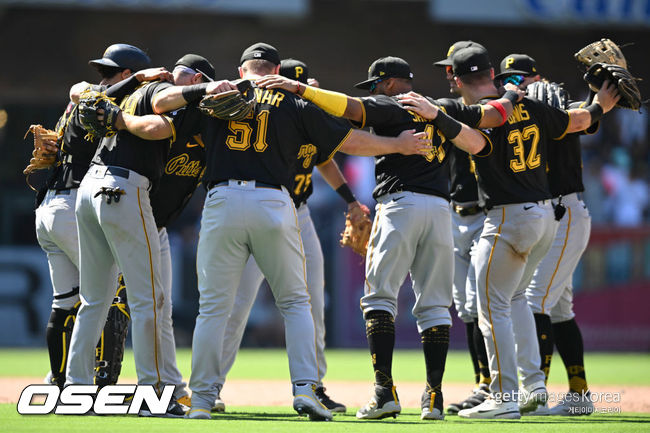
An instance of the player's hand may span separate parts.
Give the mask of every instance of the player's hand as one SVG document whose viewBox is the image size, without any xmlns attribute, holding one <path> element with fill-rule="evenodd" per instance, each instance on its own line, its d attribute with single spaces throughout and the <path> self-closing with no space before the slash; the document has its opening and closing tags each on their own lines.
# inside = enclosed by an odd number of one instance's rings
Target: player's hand
<svg viewBox="0 0 650 433">
<path fill-rule="evenodd" d="M 431 139 L 428 139 L 425 132 L 416 133 L 414 129 L 402 131 L 397 138 L 398 142 L 398 148 L 397 152 L 406 155 L 427 155 L 431 150 L 432 143 Z"/>
<path fill-rule="evenodd" d="M 55 154 L 58 152 L 59 148 L 56 141 L 55 140 L 43 139 L 42 144 L 42 146 L 44 153 L 51 154 Z"/>
<path fill-rule="evenodd" d="M 357 201 L 348 204 L 348 214 L 350 217 L 350 219 L 353 224 L 357 223 L 363 219 L 364 215 L 369 217 L 370 213 L 369 208 L 365 205 Z"/>
<path fill-rule="evenodd" d="M 503 87 L 505 91 L 513 91 L 517 93 L 519 97 L 518 102 L 522 100 L 526 94 L 526 92 L 514 84 L 512 83 L 506 83 Z"/>
<path fill-rule="evenodd" d="M 167 81 L 173 83 L 173 75 L 163 67 L 155 67 L 157 68 L 152 68 L 141 70 L 135 73 L 137 80 L 141 82 L 146 81 L 152 81 L 156 80 Z"/>
<path fill-rule="evenodd" d="M 397 99 L 402 105 L 404 109 L 415 112 L 417 114 L 429 120 L 432 120 L 436 118 L 438 114 L 438 107 L 433 104 L 423 96 L 412 91 L 405 94 L 397 95 Z"/>
<path fill-rule="evenodd" d="M 283 76 L 279 75 L 267 75 L 256 80 L 256 83 L 259 87 L 271 89 L 282 89 L 288 91 L 292 93 L 297 94 L 300 87 L 300 83 L 296 80 L 292 80 Z"/>
<path fill-rule="evenodd" d="M 307 81 L 308 85 L 314 87 L 320 88 L 320 84 L 318 80 L 314 78 L 308 78 Z"/>
<path fill-rule="evenodd" d="M 599 104 L 602 108 L 604 113 L 610 111 L 616 104 L 620 98 L 617 87 L 608 80 L 605 80 L 601 88 L 595 96 L 593 102 Z"/>
<path fill-rule="evenodd" d="M 238 90 L 237 86 L 233 82 L 226 80 L 222 80 L 218 81 L 214 81 L 209 83 L 206 89 L 206 94 L 217 94 L 222 93 L 233 90 Z"/>
</svg>

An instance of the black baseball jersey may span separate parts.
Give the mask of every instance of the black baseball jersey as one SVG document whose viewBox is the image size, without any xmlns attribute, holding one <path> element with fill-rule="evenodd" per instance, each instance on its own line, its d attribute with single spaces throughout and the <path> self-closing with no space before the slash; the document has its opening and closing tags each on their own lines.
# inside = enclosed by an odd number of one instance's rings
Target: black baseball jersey
<svg viewBox="0 0 650 433">
<path fill-rule="evenodd" d="M 385 194 L 401 191 L 409 191 L 439 196 L 449 200 L 449 169 L 447 156 L 453 144 L 442 135 L 432 122 L 412 112 L 405 110 L 394 98 L 383 95 L 378 95 L 361 98 L 364 113 L 361 127 L 371 126 L 378 135 L 396 137 L 404 130 L 414 129 L 418 132 L 425 132 L 432 141 L 432 150 L 426 156 L 394 154 L 383 155 L 375 157 L 376 186 L 372 196 L 376 199 Z M 482 109 L 478 106 L 447 105 L 445 101 L 430 101 L 443 106 L 450 116 L 470 119 L 469 124 L 478 124 L 482 116 Z"/>
<path fill-rule="evenodd" d="M 60 144 L 59 161 L 62 163 L 54 169 L 47 183 L 49 188 L 58 190 L 72 188 L 78 188 L 89 167 L 91 161 L 96 151 L 99 139 L 97 138 L 91 141 L 86 139 L 87 132 L 80 123 L 79 118 L 78 105 L 72 102 L 70 102 L 57 124 L 55 130 L 63 136 Z M 107 87 L 92 84 L 91 89 L 97 91 L 103 91 Z"/>
<path fill-rule="evenodd" d="M 488 208 L 498 205 L 539 201 L 551 198 L 546 169 L 549 145 L 557 145 L 557 143 L 549 143 L 549 140 L 564 138 L 569 125 L 569 115 L 566 111 L 554 108 L 534 99 L 524 98 L 521 102 L 516 104 L 513 112 L 504 125 L 500 127 L 484 130 L 490 141 L 479 154 L 473 156 L 478 177 L 479 193 Z"/>
<path fill-rule="evenodd" d="M 304 144 L 300 146 L 297 157 L 297 161 L 296 172 L 294 178 L 294 186 L 291 192 L 292 197 L 296 206 L 297 207 L 306 202 L 313 192 L 312 175 L 314 167 L 323 164 L 330 160 L 332 155 L 325 154 L 319 151 L 317 147 L 312 144 Z"/>
<path fill-rule="evenodd" d="M 473 162 L 469 154 L 456 146 L 452 146 L 449 153 L 450 177 L 450 197 L 453 202 L 458 203 L 479 202 L 478 189 Z M 483 116 L 477 119 L 472 110 L 472 117 L 462 115 L 466 113 L 458 108 L 464 106 L 462 98 L 452 99 L 445 98 L 437 100 L 450 116 L 451 116 L 473 128 L 477 128 Z"/>
<path fill-rule="evenodd" d="M 549 146 L 548 163 L 548 177 L 550 190 L 553 197 L 584 191 L 584 187 L 582 181 L 582 162 L 580 140 L 580 135 L 585 134 L 594 134 L 597 130 L 600 123 L 596 123 L 585 131 L 577 133 L 569 134 L 564 138 Z M 586 104 L 583 102 L 571 102 L 568 108 L 580 108 Z"/>
<path fill-rule="evenodd" d="M 142 139 L 122 129 L 112 137 L 106 137 L 101 140 L 92 163 L 103 165 L 112 165 L 130 169 L 147 178 L 152 182 L 152 191 L 156 188 L 158 182 L 161 177 L 171 142 L 175 139 L 151 140 Z M 121 109 L 127 114 L 144 115 L 154 114 L 152 107 L 152 101 L 157 93 L 172 85 L 167 82 L 146 82 L 129 95 L 124 98 L 120 104 Z M 170 123 L 173 129 L 173 123 L 170 118 Z"/>
<path fill-rule="evenodd" d="M 206 172 L 203 182 L 207 185 L 229 179 L 254 180 L 272 185 L 284 185 L 290 192 L 294 185 L 296 169 L 296 157 L 304 144 L 311 143 L 328 159 L 332 156 L 352 131 L 348 122 L 332 117 L 311 103 L 283 90 L 255 89 L 257 103 L 254 110 L 247 119 L 240 121 L 224 121 L 203 116 L 202 120 L 201 135 L 206 146 Z"/>
<path fill-rule="evenodd" d="M 205 166 L 205 146 L 199 135 L 195 134 L 191 127 L 185 121 L 188 113 L 191 117 L 192 108 L 188 109 L 183 108 L 171 114 L 177 135 L 176 140 L 172 143 L 160 182 L 157 191 L 150 196 L 150 200 L 157 227 L 165 227 L 178 217 L 191 198 L 202 177 Z"/>
</svg>

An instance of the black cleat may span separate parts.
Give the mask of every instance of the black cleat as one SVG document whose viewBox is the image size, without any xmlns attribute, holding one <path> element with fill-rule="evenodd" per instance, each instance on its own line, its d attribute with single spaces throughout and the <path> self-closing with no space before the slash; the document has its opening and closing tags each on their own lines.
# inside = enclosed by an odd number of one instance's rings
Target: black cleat
<svg viewBox="0 0 650 433">
<path fill-rule="evenodd" d="M 322 386 L 317 386 L 314 392 L 320 402 L 328 409 L 332 412 L 341 413 L 346 413 L 346 406 L 340 403 L 334 401 L 325 393 L 326 389 Z"/>
</svg>

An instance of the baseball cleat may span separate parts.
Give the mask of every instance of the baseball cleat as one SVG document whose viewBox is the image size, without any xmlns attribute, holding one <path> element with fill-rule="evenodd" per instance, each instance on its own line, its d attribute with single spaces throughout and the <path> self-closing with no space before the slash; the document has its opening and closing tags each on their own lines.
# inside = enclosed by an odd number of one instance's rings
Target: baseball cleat
<svg viewBox="0 0 650 433">
<path fill-rule="evenodd" d="M 144 402 L 137 416 L 144 417 L 149 417 L 172 418 L 181 418 L 185 417 L 185 411 L 181 405 L 176 400 L 172 399 L 169 404 L 166 413 L 160 415 L 152 413 L 147 406 L 146 402 Z"/>
<path fill-rule="evenodd" d="M 443 405 L 443 399 L 442 392 L 435 392 L 427 386 L 421 397 L 421 406 L 422 410 L 421 415 L 421 420 L 444 420 Z"/>
<path fill-rule="evenodd" d="M 187 412 L 191 406 L 191 398 L 187 395 L 185 395 L 177 399 L 177 401 L 180 405 L 184 407 Z"/>
<path fill-rule="evenodd" d="M 401 408 L 396 391 L 396 386 L 386 387 L 375 385 L 375 393 L 367 404 L 357 412 L 356 417 L 359 419 L 380 419 L 392 416 L 394 419 L 401 412 Z"/>
<path fill-rule="evenodd" d="M 479 387 L 475 388 L 472 393 L 469 397 L 462 401 L 457 403 L 453 403 L 447 406 L 446 410 L 448 414 L 458 414 L 459 410 L 472 408 L 482 403 L 489 395 L 489 386 L 486 384 L 479 384 Z"/>
<path fill-rule="evenodd" d="M 589 390 L 586 393 L 570 392 L 553 407 L 549 411 L 549 415 L 566 416 L 572 416 L 589 415 L 594 412 L 594 406 L 591 400 Z"/>
<path fill-rule="evenodd" d="M 340 403 L 334 401 L 325 393 L 326 389 L 322 386 L 317 386 L 315 390 L 315 394 L 320 402 L 330 411 L 336 413 L 346 413 L 346 406 Z"/>
<path fill-rule="evenodd" d="M 210 410 L 201 408 L 191 408 L 187 413 L 184 418 L 191 419 L 211 419 L 211 417 Z"/>
<path fill-rule="evenodd" d="M 537 407 L 546 403 L 548 398 L 548 394 L 544 382 L 540 381 L 533 384 L 521 390 L 521 398 L 519 402 L 519 409 L 522 414 L 525 413 L 535 411 Z"/>
<path fill-rule="evenodd" d="M 516 402 L 500 402 L 490 397 L 482 403 L 472 408 L 460 410 L 458 414 L 461 418 L 479 419 L 520 419 L 521 417 L 518 406 Z"/>
<path fill-rule="evenodd" d="M 528 412 L 522 413 L 522 416 L 548 416 L 550 413 L 547 403 L 543 403 L 545 404 L 538 405 L 536 409 Z"/>
<path fill-rule="evenodd" d="M 213 412 L 221 413 L 225 412 L 225 407 L 226 409 L 225 402 L 220 398 L 220 394 L 217 394 L 217 396 L 214 402 L 213 406 L 211 410 Z"/>
<path fill-rule="evenodd" d="M 312 383 L 305 384 L 294 384 L 294 396 L 293 407 L 300 416 L 304 415 L 308 415 L 311 421 L 328 421 L 332 420 L 332 414 L 319 400 L 315 393 L 316 385 Z"/>
</svg>

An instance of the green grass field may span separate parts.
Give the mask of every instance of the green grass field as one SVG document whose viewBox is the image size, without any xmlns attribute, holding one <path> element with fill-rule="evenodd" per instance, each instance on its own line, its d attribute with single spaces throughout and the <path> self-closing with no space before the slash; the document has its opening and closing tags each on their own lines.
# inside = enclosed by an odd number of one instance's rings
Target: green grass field
<svg viewBox="0 0 650 433">
<path fill-rule="evenodd" d="M 418 409 L 405 409 L 398 418 L 379 421 L 359 421 L 353 416 L 357 408 L 350 408 L 346 415 L 336 415 L 333 423 L 314 423 L 298 417 L 289 407 L 228 407 L 227 413 L 214 416 L 214 421 L 158 419 L 144 419 L 130 416 L 116 417 L 18 416 L 14 404 L 2 404 L 0 408 L 0 427 L 6 432 L 120 432 L 175 433 L 179 431 L 188 432 L 343 432 L 350 433 L 373 432 L 395 432 L 448 431 L 473 433 L 486 431 L 502 433 L 557 430 L 563 432 L 650 432 L 650 414 L 632 413 L 592 415 L 588 417 L 570 418 L 528 417 L 518 421 L 469 421 L 449 416 L 442 422 L 420 422 Z M 589 382 L 593 385 L 650 385 L 650 377 L 642 374 L 650 363 L 650 354 L 603 354 L 587 354 L 586 363 Z M 236 379 L 289 379 L 286 354 L 281 350 L 242 350 L 229 377 Z M 329 367 L 327 381 L 364 380 L 373 381 L 366 350 L 332 350 L 327 353 Z M 1 377 L 22 376 L 41 377 L 47 372 L 47 355 L 45 350 L 3 349 L 0 353 Z M 394 375 L 397 382 L 423 381 L 423 359 L 420 351 L 396 351 L 394 362 Z M 451 382 L 468 382 L 469 358 L 465 352 L 450 352 L 444 381 Z M 564 384 L 566 380 L 561 361 L 558 356 L 554 361 L 550 383 Z M 178 354 L 179 369 L 184 372 L 190 372 L 190 350 L 181 350 Z M 135 377 L 131 353 L 126 353 L 123 377 Z"/>
</svg>

